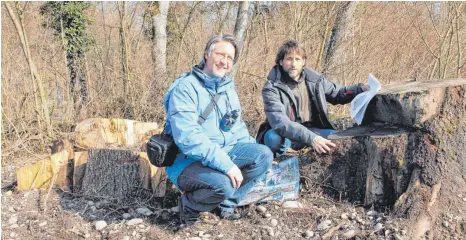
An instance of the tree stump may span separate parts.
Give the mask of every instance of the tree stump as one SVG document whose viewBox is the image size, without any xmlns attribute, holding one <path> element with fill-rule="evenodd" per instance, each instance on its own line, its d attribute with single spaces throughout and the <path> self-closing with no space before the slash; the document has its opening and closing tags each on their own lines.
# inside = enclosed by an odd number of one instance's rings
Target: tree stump
<svg viewBox="0 0 466 240">
<path fill-rule="evenodd" d="M 319 166 L 325 166 L 325 172 L 319 176 L 322 182 L 332 186 L 331 191 L 353 201 L 361 201 L 367 206 L 379 208 L 389 206 L 396 215 L 404 217 L 412 224 L 412 232 L 410 238 L 415 239 L 427 236 L 431 237 L 436 235 L 431 230 L 434 224 L 441 224 L 439 213 L 450 211 L 461 216 L 466 212 L 466 207 L 460 198 L 456 197 L 458 193 L 466 193 L 466 103 L 466 78 L 432 82 L 414 82 L 394 84 L 383 87 L 381 92 L 376 95 L 369 105 L 362 125 L 330 136 L 339 147 L 331 155 L 317 155 L 312 151 L 310 157 L 313 161 L 305 167 L 305 171 L 315 174 Z"/>
<path fill-rule="evenodd" d="M 119 201 L 125 201 L 138 195 L 138 191 L 142 188 L 142 183 L 140 177 L 140 166 L 139 155 L 127 150 L 101 149 L 93 149 L 89 151 L 89 158 L 86 166 L 86 170 L 81 187 L 80 193 L 87 196 L 106 198 Z"/>
</svg>

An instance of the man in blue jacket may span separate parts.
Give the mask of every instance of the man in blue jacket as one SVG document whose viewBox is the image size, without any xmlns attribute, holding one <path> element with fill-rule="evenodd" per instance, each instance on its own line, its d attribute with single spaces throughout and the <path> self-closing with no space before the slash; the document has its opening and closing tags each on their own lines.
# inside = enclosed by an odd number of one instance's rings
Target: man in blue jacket
<svg viewBox="0 0 466 240">
<path fill-rule="evenodd" d="M 306 66 L 307 55 L 305 50 L 295 41 L 287 41 L 280 48 L 276 56 L 275 65 L 269 73 L 265 84 L 262 90 L 262 94 L 267 121 L 260 127 L 257 138 L 259 143 L 265 143 L 275 153 L 282 154 L 290 147 L 296 150 L 310 145 L 319 153 L 327 153 L 336 145 L 326 138 L 330 134 L 336 131 L 328 116 L 327 103 L 336 104 L 345 104 L 351 102 L 357 94 L 368 90 L 368 86 L 361 83 L 346 87 L 329 81 L 321 74 Z"/>
<path fill-rule="evenodd" d="M 215 209 L 219 210 L 220 217 L 233 220 L 240 218 L 240 214 L 235 214 L 234 210 L 237 205 L 253 187 L 256 182 L 271 166 L 273 154 L 266 146 L 257 144 L 254 138 L 250 136 L 246 124 L 241 118 L 241 107 L 234 83 L 226 74 L 230 72 L 238 56 L 237 43 L 232 35 L 218 35 L 213 37 L 207 42 L 201 63 L 193 67 L 191 72 L 183 75 L 172 84 L 164 97 L 164 103 L 167 113 L 167 120 L 166 131 L 172 134 L 175 142 L 181 152 L 175 160 L 173 165 L 165 169 L 169 178 L 182 192 L 180 203 L 180 223 L 189 225 L 195 223 L 199 220 L 199 213 L 211 211 Z M 204 123 L 199 124 L 198 120 L 211 101 L 215 102 L 213 110 L 206 118 Z M 221 95 L 216 103 L 213 99 L 217 94 Z"/>
</svg>

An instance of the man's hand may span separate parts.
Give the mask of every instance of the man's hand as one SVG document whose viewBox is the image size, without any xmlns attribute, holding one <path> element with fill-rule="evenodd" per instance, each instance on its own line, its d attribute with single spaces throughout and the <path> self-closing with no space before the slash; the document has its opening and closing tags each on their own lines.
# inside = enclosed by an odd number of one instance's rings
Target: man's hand
<svg viewBox="0 0 466 240">
<path fill-rule="evenodd" d="M 243 180 L 243 177 L 241 171 L 237 166 L 238 165 L 234 165 L 226 174 L 230 179 L 234 188 L 239 189 Z"/>
<path fill-rule="evenodd" d="M 312 142 L 312 146 L 319 154 L 322 153 L 326 153 L 331 151 L 331 147 L 336 147 L 336 145 L 329 140 L 326 139 L 320 136 L 318 136 L 314 138 Z"/>
</svg>

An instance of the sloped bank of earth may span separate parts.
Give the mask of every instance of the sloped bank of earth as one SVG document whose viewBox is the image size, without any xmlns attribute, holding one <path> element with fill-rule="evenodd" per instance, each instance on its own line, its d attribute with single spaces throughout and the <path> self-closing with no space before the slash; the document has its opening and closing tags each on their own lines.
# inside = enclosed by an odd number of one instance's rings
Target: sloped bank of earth
<svg viewBox="0 0 466 240">
<path fill-rule="evenodd" d="M 301 156 L 300 168 L 302 180 L 299 203 L 303 206 L 285 206 L 278 203 L 260 204 L 239 209 L 244 217 L 237 221 L 220 220 L 215 215 L 208 213 L 202 215 L 202 223 L 188 228 L 179 228 L 177 207 L 172 204 L 178 193 L 170 191 L 165 199 L 143 198 L 124 204 L 115 204 L 110 201 L 96 197 L 92 199 L 85 199 L 75 195 L 64 193 L 59 190 L 44 191 L 34 190 L 23 192 L 17 192 L 12 189 L 2 189 L 2 239 L 348 239 L 408 239 L 411 223 L 403 218 L 396 218 L 390 214 L 390 208 L 376 210 L 363 208 L 360 201 L 348 202 L 344 192 L 340 192 L 327 182 L 329 178 L 326 170 L 331 162 L 325 157 L 315 161 L 309 161 L 315 157 L 314 152 Z M 466 206 L 466 193 L 458 193 L 449 197 L 458 205 L 443 208 L 442 221 L 434 223 L 435 239 L 462 239 L 466 232 L 465 215 L 457 212 L 462 209 L 463 213 Z M 2 187 L 14 181 L 14 170 L 21 166 L 18 161 L 2 168 Z"/>
</svg>

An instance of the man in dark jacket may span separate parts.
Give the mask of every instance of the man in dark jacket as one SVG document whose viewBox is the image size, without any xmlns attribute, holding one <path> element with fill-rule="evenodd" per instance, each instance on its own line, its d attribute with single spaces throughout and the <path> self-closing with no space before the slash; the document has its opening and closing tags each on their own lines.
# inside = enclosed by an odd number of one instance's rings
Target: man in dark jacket
<svg viewBox="0 0 466 240">
<path fill-rule="evenodd" d="M 327 153 L 336 145 L 327 139 L 328 135 L 336 131 L 328 116 L 327 102 L 334 104 L 345 104 L 351 102 L 356 95 L 367 90 L 368 86 L 361 83 L 346 87 L 329 81 L 319 73 L 310 68 L 305 66 L 307 58 L 305 50 L 294 41 L 287 41 L 280 48 L 276 57 L 276 64 L 268 74 L 267 81 L 262 90 L 262 94 L 267 121 L 268 122 L 259 129 L 258 142 L 264 143 L 275 153 L 283 153 L 290 147 L 296 150 L 310 145 L 319 153 Z"/>
</svg>

